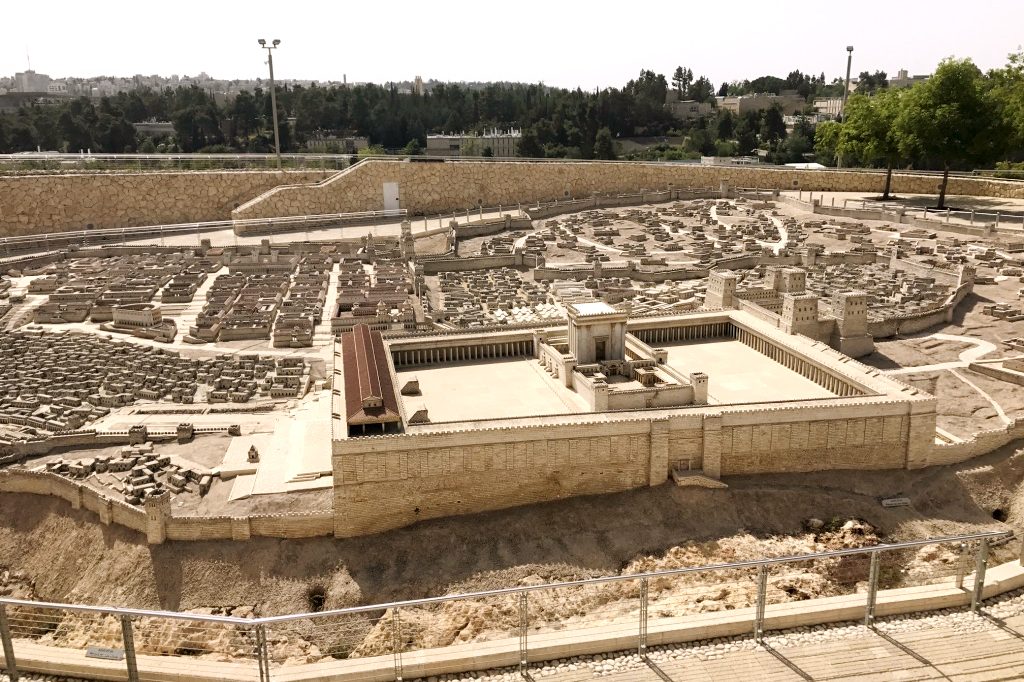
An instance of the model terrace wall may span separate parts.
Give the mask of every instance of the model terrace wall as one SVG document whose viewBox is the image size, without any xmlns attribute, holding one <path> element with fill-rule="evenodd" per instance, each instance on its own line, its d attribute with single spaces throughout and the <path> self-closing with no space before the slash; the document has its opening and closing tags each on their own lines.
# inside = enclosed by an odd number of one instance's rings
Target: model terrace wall
<svg viewBox="0 0 1024 682">
<path fill-rule="evenodd" d="M 575 162 L 482 162 L 412 163 L 369 159 L 339 173 L 319 184 L 273 189 L 233 211 L 233 218 L 240 219 L 377 210 L 383 210 L 383 182 L 398 182 L 402 207 L 412 213 L 436 214 L 478 205 L 512 205 L 602 194 L 634 193 L 641 189 L 664 190 L 671 184 L 677 187 L 718 187 L 723 183 L 730 186 L 835 191 L 881 191 L 885 174 L 844 171 L 804 171 L 796 169 L 627 163 Z M 977 178 L 950 178 L 949 194 L 1024 197 L 1024 184 Z M 895 192 L 934 194 L 937 181 L 933 176 L 894 174 Z"/>
<path fill-rule="evenodd" d="M 144 533 L 147 526 L 146 515 L 142 510 L 105 496 L 99 491 L 51 472 L 18 471 L 8 469 L 0 471 L 0 492 L 13 493 L 24 493 L 57 497 L 70 503 L 73 509 L 84 508 L 97 514 L 101 522 L 107 525 L 114 523 Z"/>
<path fill-rule="evenodd" d="M 970 439 L 957 443 L 935 445 L 928 460 L 929 465 L 943 465 L 960 463 L 977 456 L 983 455 L 1006 445 L 1015 440 L 1024 438 L 1024 420 L 1016 420 L 1001 428 L 975 433 Z"/>
<path fill-rule="evenodd" d="M 328 171 L 193 171 L 189 172 L 115 173 L 33 176 L 0 176 L 0 234 L 15 235 L 85 229 L 90 224 L 97 228 L 114 228 L 230 219 L 234 207 L 274 187 L 287 183 L 309 183 L 328 176 Z"/>
<path fill-rule="evenodd" d="M 575 424 L 418 435 L 363 438 L 335 441 L 333 460 L 335 488 L 335 536 L 342 537 L 362 535 L 404 526 L 425 519 L 478 512 L 581 495 L 615 492 L 664 481 L 667 470 L 665 433 L 659 437 L 658 456 L 652 461 L 652 421 L 647 420 L 598 424 Z"/>
<path fill-rule="evenodd" d="M 731 413 L 724 415 L 720 438 L 721 444 L 720 476 L 729 475 L 859 469 L 896 469 L 906 467 L 910 420 L 903 403 L 854 405 L 800 408 L 774 414 L 763 412 Z"/>
</svg>

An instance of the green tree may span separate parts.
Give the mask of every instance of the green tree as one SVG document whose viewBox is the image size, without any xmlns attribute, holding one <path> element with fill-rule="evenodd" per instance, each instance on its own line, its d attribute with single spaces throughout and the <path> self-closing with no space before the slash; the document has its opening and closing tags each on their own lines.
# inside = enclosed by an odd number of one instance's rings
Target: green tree
<svg viewBox="0 0 1024 682">
<path fill-rule="evenodd" d="M 857 93 L 850 97 L 847 103 L 844 118 L 838 140 L 837 153 L 845 159 L 858 159 L 862 164 L 885 165 L 887 172 L 882 199 L 888 199 L 890 195 L 892 170 L 901 160 L 901 140 L 896 123 L 901 111 L 903 97 L 907 90 L 879 90 L 872 98 Z"/>
<path fill-rule="evenodd" d="M 518 147 L 518 156 L 524 158 L 540 158 L 544 157 L 544 151 L 538 139 L 537 131 L 532 126 L 523 129 L 521 135 Z"/>
<path fill-rule="evenodd" d="M 814 140 L 814 147 L 815 157 L 818 162 L 827 165 L 833 166 L 836 162 L 839 139 L 842 128 L 842 124 L 835 121 L 825 121 L 816 126 Z"/>
<path fill-rule="evenodd" d="M 886 71 L 876 71 L 872 73 L 865 71 L 859 74 L 858 80 L 855 92 L 863 94 L 870 94 L 882 89 L 887 88 L 888 84 L 887 75 Z"/>
<path fill-rule="evenodd" d="M 386 155 L 386 151 L 381 145 L 370 145 L 357 151 L 357 156 L 361 157 L 376 156 Z"/>
<path fill-rule="evenodd" d="M 786 134 L 786 125 L 783 116 L 782 110 L 780 105 L 776 103 L 764 111 L 760 132 L 761 136 L 761 141 L 770 143 L 779 141 L 785 138 Z"/>
<path fill-rule="evenodd" d="M 683 92 L 683 86 L 685 79 L 685 72 L 682 66 L 677 66 L 673 74 L 672 83 L 677 92 L 680 96 L 682 100 Z"/>
<path fill-rule="evenodd" d="M 491 146 L 485 146 L 482 151 L 481 156 L 485 158 L 493 158 L 493 151 Z"/>
<path fill-rule="evenodd" d="M 418 155 L 422 154 L 422 148 L 418 139 L 414 138 L 405 145 L 402 151 L 402 155 Z"/>
<path fill-rule="evenodd" d="M 608 160 L 612 160 L 617 158 L 613 139 L 610 131 L 607 127 L 603 127 L 597 133 L 594 144 L 594 157 L 598 159 Z"/>
<path fill-rule="evenodd" d="M 689 98 L 699 102 L 707 102 L 714 98 L 715 94 L 715 90 L 713 84 L 708 78 L 701 76 L 689 87 Z"/>
<path fill-rule="evenodd" d="M 721 109 L 718 114 L 717 121 L 717 138 L 720 140 L 729 140 L 734 138 L 735 128 L 735 121 L 732 112 L 727 109 Z"/>
<path fill-rule="evenodd" d="M 993 70 L 990 74 L 992 85 L 992 94 L 1002 105 L 1004 122 L 1013 133 L 1012 148 L 1018 150 L 1024 147 L 1024 50 L 1009 55 L 1007 64 L 1004 68 Z"/>
<path fill-rule="evenodd" d="M 944 208 L 949 172 L 952 166 L 960 164 L 968 166 L 990 163 L 1001 156 L 1006 146 L 1009 131 L 998 100 L 987 80 L 971 60 L 947 59 L 940 63 L 932 77 L 916 85 L 906 94 L 896 120 L 901 152 L 910 159 L 920 155 L 941 165 L 943 174 L 937 208 Z"/>
</svg>

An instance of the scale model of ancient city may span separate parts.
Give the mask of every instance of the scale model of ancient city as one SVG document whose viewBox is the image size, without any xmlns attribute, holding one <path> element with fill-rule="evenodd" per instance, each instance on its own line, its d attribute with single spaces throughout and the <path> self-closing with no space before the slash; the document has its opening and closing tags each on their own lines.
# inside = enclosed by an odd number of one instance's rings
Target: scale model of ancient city
<svg viewBox="0 0 1024 682">
<path fill-rule="evenodd" d="M 470 537 L 493 549 L 503 536 L 571 523 L 581 530 L 663 504 L 699 539 L 703 523 L 721 533 L 720 515 L 735 533 L 751 527 L 754 492 L 785 491 L 794 514 L 810 515 L 802 496 L 825 509 L 831 485 L 838 491 L 835 516 L 929 515 L 928 481 L 1002 471 L 1013 458 L 1004 448 L 1024 435 L 1024 227 L 1020 208 L 1024 183 L 978 176 L 951 177 L 948 198 L 955 205 L 997 206 L 992 212 L 926 212 L 910 204 L 874 203 L 885 173 L 652 163 L 434 159 L 368 158 L 342 170 L 122 172 L 1 177 L 0 302 L 0 496 L 23 501 L 26 517 L 44 523 L 29 507 L 47 501 L 80 529 L 129 529 L 155 557 L 262 540 L 342 543 L 350 561 L 378 550 L 407 562 L 413 538 L 468 561 Z M 938 177 L 907 171 L 892 176 L 894 194 L 933 202 Z M 1014 483 L 994 490 L 978 508 L 993 528 L 1006 520 Z M 340 606 L 407 594 L 381 588 L 346 602 L 326 582 L 318 598 Z M 644 538 L 610 531 L 629 553 L 645 551 Z M 966 512 L 949 517 L 949 533 L 974 525 Z M 438 578 L 421 590 L 474 588 Z M 512 585 L 558 578 L 526 570 Z M 163 608 L 199 608 L 176 592 Z M 318 661 L 308 646 L 280 659 Z M 264 577 L 273 571 L 254 553 Z"/>
</svg>

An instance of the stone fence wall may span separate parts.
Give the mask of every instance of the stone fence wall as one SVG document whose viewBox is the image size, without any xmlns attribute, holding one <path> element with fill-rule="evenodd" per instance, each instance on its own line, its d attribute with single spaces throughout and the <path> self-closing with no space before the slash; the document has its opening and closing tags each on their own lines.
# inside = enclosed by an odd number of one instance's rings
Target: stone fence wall
<svg viewBox="0 0 1024 682">
<path fill-rule="evenodd" d="M 929 465 L 940 465 L 961 463 L 978 456 L 989 453 L 1018 439 L 1024 438 L 1024 420 L 1016 420 L 1001 428 L 984 431 L 977 433 L 971 438 L 958 443 L 934 445 L 929 461 Z"/>
<path fill-rule="evenodd" d="M 0 493 L 23 493 L 57 497 L 70 503 L 73 509 L 84 509 L 96 513 L 104 525 L 117 524 L 153 537 L 164 537 L 168 540 L 187 541 L 214 540 L 247 540 L 251 537 L 298 538 L 328 536 L 334 532 L 334 514 L 330 511 L 230 517 L 226 516 L 184 517 L 148 515 L 143 508 L 132 506 L 107 496 L 97 489 L 54 473 L 9 469 L 0 470 Z"/>
<path fill-rule="evenodd" d="M 812 171 L 778 167 L 708 166 L 676 164 L 593 162 L 521 162 L 517 161 L 418 163 L 368 159 L 317 184 L 274 188 L 232 212 L 235 219 L 263 218 L 294 215 L 383 210 L 383 183 L 398 182 L 401 206 L 412 214 L 441 214 L 471 206 L 523 205 L 529 213 L 528 204 L 603 194 L 612 195 L 690 187 L 751 187 L 824 191 L 880 191 L 884 183 L 884 173 L 848 171 Z M 950 177 L 948 193 L 1019 198 L 1024 197 L 1024 184 L 985 178 Z M 897 173 L 893 176 L 894 192 L 935 194 L 938 181 L 935 176 Z"/>
<path fill-rule="evenodd" d="M 88 229 L 89 224 L 98 229 L 223 220 L 230 219 L 233 208 L 274 187 L 288 183 L 311 183 L 328 176 L 330 171 L 261 171 L 210 171 L 82 174 L 34 176 L 0 176 L 0 235 L 9 236 Z"/>
</svg>

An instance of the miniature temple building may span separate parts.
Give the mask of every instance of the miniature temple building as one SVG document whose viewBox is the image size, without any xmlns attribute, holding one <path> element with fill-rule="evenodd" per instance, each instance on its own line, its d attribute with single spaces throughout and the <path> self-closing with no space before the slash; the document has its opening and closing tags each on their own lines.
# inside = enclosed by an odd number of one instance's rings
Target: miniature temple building
<svg viewBox="0 0 1024 682">
<path fill-rule="evenodd" d="M 388 362 L 388 352 L 379 331 L 371 331 L 367 325 L 356 325 L 352 331 L 341 335 L 344 381 L 346 420 L 350 436 L 377 433 L 394 432 L 400 430 L 402 421 L 399 409 L 398 400 Z"/>
</svg>

